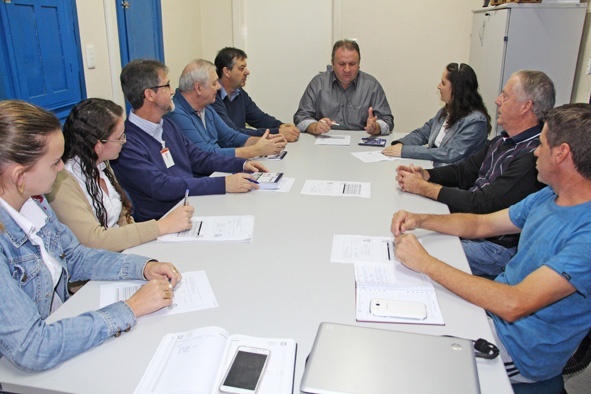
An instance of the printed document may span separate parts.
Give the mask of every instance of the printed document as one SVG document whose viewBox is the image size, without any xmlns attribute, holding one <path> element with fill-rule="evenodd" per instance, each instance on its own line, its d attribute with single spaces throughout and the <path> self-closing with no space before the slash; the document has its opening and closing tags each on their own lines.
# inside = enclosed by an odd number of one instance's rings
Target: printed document
<svg viewBox="0 0 591 394">
<path fill-rule="evenodd" d="M 315 145 L 332 145 L 345 146 L 349 146 L 351 141 L 351 136 L 343 135 L 339 135 L 321 134 L 316 137 Z"/>
<path fill-rule="evenodd" d="M 153 393 L 163 394 L 172 393 L 218 394 L 222 378 L 229 367 L 237 348 L 241 346 L 246 346 L 270 350 L 270 357 L 256 394 L 291 394 L 293 389 L 293 380 L 295 364 L 296 344 L 293 339 L 259 338 L 240 335 L 231 335 L 225 330 L 219 327 L 205 327 L 181 333 L 167 334 L 162 340 L 135 391 L 136 394 Z"/>
<path fill-rule="evenodd" d="M 217 307 L 218 305 L 205 271 L 182 272 L 183 279 L 174 288 L 173 302 L 172 305 L 145 316 L 165 316 L 194 311 Z M 147 281 L 119 281 L 102 285 L 100 287 L 100 308 L 104 307 L 118 301 L 124 301 L 128 299 L 143 285 L 147 283 Z"/>
<path fill-rule="evenodd" d="M 241 216 L 219 216 L 197 217 L 192 217 L 192 228 L 178 233 L 162 235 L 157 238 L 158 241 L 171 242 L 193 242 L 197 241 L 214 242 L 226 241 L 235 242 L 251 242 L 252 240 L 254 225 L 254 216 L 250 215 L 245 215 Z"/>
<path fill-rule="evenodd" d="M 393 243 L 393 237 L 366 236 L 358 235 L 334 235 L 333 240 L 331 256 L 331 262 L 340 263 L 369 262 L 379 262 L 386 263 L 395 261 Z"/>
<path fill-rule="evenodd" d="M 357 197 L 370 198 L 370 182 L 364 182 L 334 181 L 322 180 L 306 180 L 301 192 L 301 194 L 327 196 L 334 196 Z"/>
<path fill-rule="evenodd" d="M 432 282 L 426 275 L 411 270 L 398 262 L 390 263 L 354 262 L 356 289 L 356 320 L 368 322 L 384 322 L 401 323 L 445 325 Z M 419 302 L 425 304 L 427 311 L 426 319 L 421 320 L 393 317 L 375 316 L 370 311 L 371 301 L 375 299 L 384 300 Z"/>
</svg>

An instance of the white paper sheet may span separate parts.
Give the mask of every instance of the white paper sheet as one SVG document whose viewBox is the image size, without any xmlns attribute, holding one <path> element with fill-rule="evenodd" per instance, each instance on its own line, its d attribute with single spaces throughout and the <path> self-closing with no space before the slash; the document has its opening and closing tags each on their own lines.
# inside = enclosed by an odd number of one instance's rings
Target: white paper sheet
<svg viewBox="0 0 591 394">
<path fill-rule="evenodd" d="M 218 304 L 207 277 L 205 271 L 193 271 L 182 273 L 183 278 L 174 289 L 173 302 L 171 306 L 145 316 L 165 316 L 217 307 Z M 100 308 L 119 301 L 124 301 L 131 297 L 147 281 L 118 281 L 113 283 L 105 284 L 100 286 Z"/>
<path fill-rule="evenodd" d="M 357 261 L 362 262 L 381 262 L 386 263 L 395 261 L 393 245 L 393 237 L 385 237 L 354 235 L 334 235 L 333 240 L 331 256 L 331 262 L 340 263 L 353 263 Z"/>
<path fill-rule="evenodd" d="M 254 216 L 250 215 L 243 215 L 241 216 L 218 216 L 196 217 L 192 217 L 193 227 L 189 230 L 184 231 L 177 233 L 164 235 L 157 238 L 158 241 L 171 242 L 247 242 L 251 242 L 254 228 Z"/>
<path fill-rule="evenodd" d="M 397 158 L 387 156 L 381 153 L 381 151 L 368 151 L 366 152 L 351 152 L 352 155 L 360 160 L 365 163 L 369 163 L 383 161 L 392 161 Z"/>
<path fill-rule="evenodd" d="M 364 182 L 334 181 L 324 180 L 306 180 L 301 192 L 301 194 L 328 196 L 334 196 L 357 197 L 370 198 L 370 182 Z"/>
</svg>

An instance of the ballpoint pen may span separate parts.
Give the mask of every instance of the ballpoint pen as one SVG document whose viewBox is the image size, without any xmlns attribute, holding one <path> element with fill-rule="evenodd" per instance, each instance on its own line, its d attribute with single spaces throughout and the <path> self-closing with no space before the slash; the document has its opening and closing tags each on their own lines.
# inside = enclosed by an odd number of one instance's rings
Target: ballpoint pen
<svg viewBox="0 0 591 394">
<path fill-rule="evenodd" d="M 332 121 L 331 120 L 330 124 L 336 126 L 340 126 L 340 124 L 336 122 Z M 320 120 L 324 123 L 329 123 L 326 120 L 322 119 Z"/>
<path fill-rule="evenodd" d="M 183 205 L 186 206 L 188 205 L 188 201 L 189 189 L 186 189 L 185 195 L 184 197 L 184 201 Z"/>
<path fill-rule="evenodd" d="M 250 182 L 255 184 L 259 184 L 259 182 L 255 180 L 249 178 L 245 178 L 246 180 Z"/>
</svg>

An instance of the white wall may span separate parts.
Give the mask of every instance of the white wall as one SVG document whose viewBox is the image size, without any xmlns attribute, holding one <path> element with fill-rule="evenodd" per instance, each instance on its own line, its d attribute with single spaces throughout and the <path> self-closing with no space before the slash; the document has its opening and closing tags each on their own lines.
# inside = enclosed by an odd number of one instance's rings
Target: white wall
<svg viewBox="0 0 591 394">
<path fill-rule="evenodd" d="M 192 59 L 200 57 L 203 51 L 203 39 L 202 35 L 203 27 L 203 15 L 200 0 L 161 0 L 163 25 L 163 38 L 165 62 L 169 69 L 169 78 L 173 87 L 177 88 L 180 75 L 183 69 Z"/>
<path fill-rule="evenodd" d="M 200 57 L 213 61 L 218 50 L 225 46 L 241 46 L 249 55 L 248 63 L 252 73 L 247 88 L 261 108 L 285 121 L 290 121 L 307 82 L 330 61 L 330 51 L 333 41 L 342 38 L 358 38 L 362 54 L 362 69 L 376 76 L 383 84 L 395 117 L 396 131 L 408 132 L 432 116 L 440 105 L 436 89 L 443 67 L 450 62 L 466 62 L 468 58 L 471 23 L 471 10 L 482 6 L 482 0 L 441 0 L 437 2 L 378 0 L 162 0 L 164 46 L 166 62 L 170 69 L 171 80 L 176 87 L 181 69 L 193 58 Z M 77 0 L 77 5 L 83 54 L 87 44 L 95 45 L 97 66 L 94 70 L 84 69 L 88 97 L 110 98 L 122 104 L 122 96 L 118 84 L 120 62 L 114 4 L 114 0 Z M 591 30 L 587 19 L 573 94 L 573 101 L 587 102 L 591 91 L 591 77 L 583 74 L 591 53 Z"/>
<path fill-rule="evenodd" d="M 244 22 L 246 29 L 243 48 L 248 54 L 248 64 L 251 74 L 246 89 L 262 109 L 285 122 L 293 122 L 293 116 L 296 111 L 301 95 L 312 77 L 324 69 L 330 61 L 330 53 L 332 46 L 332 0 L 300 0 L 296 2 L 289 0 L 259 0 L 252 2 L 246 1 Z"/>
<path fill-rule="evenodd" d="M 573 90 L 573 94 L 571 97 L 571 102 L 589 102 L 591 91 L 591 76 L 585 74 L 586 68 L 591 56 L 591 17 L 590 13 L 591 5 L 588 5 L 587 13 L 579 54 L 578 65 Z M 580 3 L 588 3 L 588 0 L 584 0 Z"/>
<path fill-rule="evenodd" d="M 467 62 L 469 54 L 472 9 L 482 7 L 482 0 L 446 0 L 435 3 L 428 1 L 348 0 L 342 0 L 342 18 L 341 36 L 334 39 L 357 37 L 362 54 L 361 68 L 373 75 L 382 83 L 395 118 L 395 131 L 408 132 L 420 126 L 434 115 L 441 105 L 436 87 L 439 82 L 445 66 L 451 62 Z"/>
<path fill-rule="evenodd" d="M 114 1 L 106 0 L 86 0 L 82 1 L 78 0 L 77 5 L 78 19 L 80 30 L 80 37 L 82 49 L 86 87 L 88 97 L 97 97 L 116 100 L 120 105 L 124 97 L 117 98 L 117 93 L 113 90 L 119 86 L 115 84 L 111 77 L 113 74 L 117 74 L 117 70 L 112 71 L 112 63 L 111 59 L 115 57 L 115 64 L 120 68 L 120 58 L 119 51 L 110 51 L 109 44 L 112 40 L 116 40 L 112 44 L 114 48 L 118 49 L 119 45 L 118 37 L 116 33 L 116 19 Z M 96 68 L 92 69 L 88 69 L 85 49 L 87 45 L 94 45 L 96 56 Z M 115 31 L 109 30 L 107 21 L 113 21 Z M 110 39 L 108 36 L 108 31 L 111 33 Z"/>
</svg>

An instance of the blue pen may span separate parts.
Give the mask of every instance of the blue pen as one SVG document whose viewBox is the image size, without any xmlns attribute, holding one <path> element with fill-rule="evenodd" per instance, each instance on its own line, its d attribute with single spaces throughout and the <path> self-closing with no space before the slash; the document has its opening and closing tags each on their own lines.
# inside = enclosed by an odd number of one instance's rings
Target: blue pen
<svg viewBox="0 0 591 394">
<path fill-rule="evenodd" d="M 186 206 L 188 205 L 188 201 L 189 189 L 186 189 L 184 200 L 184 201 L 183 205 Z"/>
<path fill-rule="evenodd" d="M 244 178 L 247 180 L 252 183 L 257 184 L 259 184 L 259 182 L 255 180 L 248 178 Z"/>
</svg>

